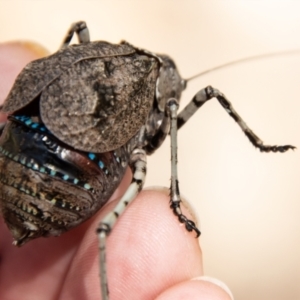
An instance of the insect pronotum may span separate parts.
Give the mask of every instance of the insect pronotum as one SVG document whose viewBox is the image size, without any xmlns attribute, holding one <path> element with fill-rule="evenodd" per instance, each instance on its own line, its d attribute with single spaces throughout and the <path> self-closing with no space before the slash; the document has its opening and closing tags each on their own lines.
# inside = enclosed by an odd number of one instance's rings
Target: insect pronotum
<svg viewBox="0 0 300 300">
<path fill-rule="evenodd" d="M 15 245 L 20 246 L 34 238 L 59 235 L 88 219 L 106 203 L 120 182 L 128 164 L 133 174 L 131 184 L 114 209 L 103 218 L 97 229 L 100 255 L 99 265 L 100 271 L 102 300 L 109 299 L 106 265 L 106 239 L 118 218 L 143 187 L 146 174 L 146 156 L 158 149 L 169 133 L 171 138 L 171 171 L 170 206 L 173 212 L 188 231 L 194 231 L 197 237 L 201 234 L 194 222 L 190 220 L 182 213 L 177 172 L 177 132 L 203 104 L 215 97 L 228 114 L 235 120 L 252 144 L 263 152 L 283 152 L 296 147 L 289 145 L 277 146 L 265 145 L 246 124 L 223 94 L 216 88 L 209 86 L 198 91 L 188 105 L 178 114 L 180 96 L 189 81 L 181 78 L 172 59 L 166 55 L 159 55 L 133 46 L 126 42 L 115 44 L 101 41 L 91 42 L 88 29 L 85 22 L 77 22 L 71 26 L 59 51 L 48 57 L 33 61 L 25 67 L 18 77 L 3 106 L 3 111 L 10 114 L 0 140 L 0 184 L 1 210 L 3 217 L 13 236 Z M 74 34 L 78 36 L 79 44 L 69 45 Z"/>
</svg>

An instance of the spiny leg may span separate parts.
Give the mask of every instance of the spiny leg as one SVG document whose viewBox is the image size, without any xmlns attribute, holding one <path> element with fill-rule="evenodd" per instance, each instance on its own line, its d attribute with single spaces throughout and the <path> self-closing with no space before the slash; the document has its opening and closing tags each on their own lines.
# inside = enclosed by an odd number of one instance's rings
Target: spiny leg
<svg viewBox="0 0 300 300">
<path fill-rule="evenodd" d="M 206 102 L 211 99 L 215 97 L 231 117 L 236 121 L 250 141 L 255 147 L 259 148 L 261 152 L 285 152 L 290 149 L 295 149 L 295 147 L 291 145 L 275 146 L 277 145 L 264 145 L 262 141 L 247 125 L 234 109 L 230 102 L 227 99 L 220 91 L 210 86 L 209 86 L 199 91 L 191 101 L 183 110 L 178 116 L 177 125 L 178 129 L 185 124 L 192 115 Z"/>
<path fill-rule="evenodd" d="M 169 99 L 166 105 L 165 112 L 162 122 L 156 134 L 148 139 L 146 144 L 147 144 L 144 148 L 148 155 L 152 153 L 161 145 L 168 133 L 170 129 L 170 122 L 171 124 L 171 129 L 170 133 L 171 137 L 171 177 L 170 200 L 170 206 L 173 210 L 174 213 L 178 218 L 181 223 L 184 223 L 187 230 L 190 231 L 194 230 L 198 237 L 200 234 L 200 232 L 193 221 L 187 219 L 182 213 L 180 206 L 180 202 L 181 202 L 178 182 L 177 169 L 177 111 L 179 105 L 177 99 Z"/>
<path fill-rule="evenodd" d="M 102 296 L 102 300 L 109 300 L 109 294 L 107 278 L 106 263 L 106 238 L 109 234 L 116 222 L 118 218 L 125 210 L 127 206 L 136 196 L 141 190 L 143 186 L 145 180 L 146 174 L 146 154 L 144 150 L 140 149 L 135 149 L 131 155 L 129 164 L 133 174 L 132 182 L 121 199 L 119 201 L 115 208 L 104 217 L 98 227 L 97 231 L 99 242 L 99 246 L 100 258 L 99 262 L 100 266 L 101 290 Z"/>
<path fill-rule="evenodd" d="M 173 210 L 174 213 L 178 218 L 181 223 L 184 223 L 187 230 L 190 231 L 194 230 L 197 234 L 197 238 L 201 234 L 199 230 L 196 226 L 194 222 L 190 220 L 184 215 L 182 213 L 180 206 L 180 202 L 181 202 L 178 182 L 177 167 L 177 112 L 179 105 L 178 101 L 175 99 L 169 99 L 167 103 L 167 108 L 169 112 L 171 120 L 171 127 L 170 131 L 171 141 L 171 175 L 170 202 L 171 202 L 170 206 Z"/>
<path fill-rule="evenodd" d="M 80 21 L 71 25 L 71 26 L 64 39 L 62 43 L 61 48 L 63 48 L 69 45 L 71 41 L 74 34 L 75 32 L 77 35 L 79 44 L 80 43 L 85 43 L 90 42 L 90 40 L 89 31 L 85 22 L 84 21 Z"/>
</svg>

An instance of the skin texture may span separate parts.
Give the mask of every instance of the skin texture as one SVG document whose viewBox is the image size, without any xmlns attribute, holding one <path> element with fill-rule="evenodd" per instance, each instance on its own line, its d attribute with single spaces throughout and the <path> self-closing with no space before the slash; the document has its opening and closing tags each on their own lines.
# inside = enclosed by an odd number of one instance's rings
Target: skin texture
<svg viewBox="0 0 300 300">
<path fill-rule="evenodd" d="M 169 207 L 169 198 L 165 192 L 154 190 L 142 191 L 120 218 L 108 239 L 107 250 L 108 274 L 111 300 L 122 299 L 164 300 L 189 299 L 230 300 L 231 296 L 221 287 L 222 283 L 216 282 L 212 279 L 202 277 L 198 280 L 190 280 L 196 277 L 203 276 L 202 259 L 202 254 L 198 241 L 195 237 L 195 233 L 188 233 L 173 214 Z M 121 184 L 105 207 L 91 219 L 80 226 L 59 237 L 37 239 L 20 248 L 12 246 L 12 238 L 2 219 L 0 219 L 0 299 L 5 300 L 23 299 L 38 300 L 62 299 L 67 300 L 100 300 L 100 289 L 98 275 L 98 256 L 97 241 L 95 230 L 102 217 L 115 205 L 117 200 L 125 191 L 131 180 L 131 174 L 129 169 Z M 47 55 L 40 46 L 26 43 L 11 43 L 0 46 L 0 102 L 3 102 L 16 76 L 28 61 Z M 183 206 L 184 212 L 188 218 L 194 218 Z M 0 115 L 1 122 L 5 119 L 5 115 Z"/>
</svg>

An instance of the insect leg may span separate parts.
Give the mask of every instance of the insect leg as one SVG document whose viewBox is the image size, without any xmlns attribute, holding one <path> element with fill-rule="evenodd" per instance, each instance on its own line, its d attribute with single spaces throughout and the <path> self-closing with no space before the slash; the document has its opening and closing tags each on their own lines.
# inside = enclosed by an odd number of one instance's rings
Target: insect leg
<svg viewBox="0 0 300 300">
<path fill-rule="evenodd" d="M 75 32 L 77 35 L 79 44 L 80 43 L 85 43 L 90 42 L 89 30 L 88 29 L 85 22 L 84 21 L 80 21 L 71 25 L 71 26 L 64 39 L 62 43 L 61 48 L 63 48 L 69 45 L 71 41 L 74 34 Z"/>
<path fill-rule="evenodd" d="M 197 237 L 201 234 L 199 230 L 196 226 L 194 222 L 188 219 L 182 212 L 180 206 L 180 201 L 181 203 L 179 188 L 177 170 L 177 112 L 179 105 L 178 101 L 174 98 L 170 98 L 167 103 L 167 108 L 169 112 L 171 120 L 171 127 L 170 131 L 171 141 L 171 177 L 170 198 L 171 196 L 170 202 L 171 202 L 170 206 L 173 210 L 174 213 L 178 218 L 181 223 L 184 223 L 187 230 L 190 231 L 195 230 Z"/>
<path fill-rule="evenodd" d="M 132 170 L 133 176 L 132 181 L 130 185 L 123 196 L 113 210 L 106 215 L 101 222 L 98 227 L 97 231 L 99 242 L 99 246 L 100 258 L 99 262 L 100 266 L 101 290 L 102 296 L 102 300 L 109 300 L 109 294 L 107 281 L 106 262 L 106 238 L 109 234 L 112 229 L 118 218 L 125 210 L 127 206 L 136 196 L 141 190 L 143 186 L 145 180 L 146 174 L 146 154 L 144 150 L 140 149 L 135 149 L 131 155 L 129 164 Z"/>
<path fill-rule="evenodd" d="M 191 101 L 183 110 L 178 116 L 177 125 L 178 129 L 185 124 L 188 120 L 206 101 L 210 100 L 215 97 L 227 112 L 238 124 L 250 141 L 255 147 L 259 148 L 261 152 L 285 152 L 290 149 L 295 149 L 295 147 L 291 145 L 284 145 L 280 146 L 272 145 L 264 145 L 262 140 L 252 131 L 238 114 L 235 110 L 231 104 L 223 94 L 218 90 L 210 86 L 209 86 L 199 91 Z"/>
</svg>

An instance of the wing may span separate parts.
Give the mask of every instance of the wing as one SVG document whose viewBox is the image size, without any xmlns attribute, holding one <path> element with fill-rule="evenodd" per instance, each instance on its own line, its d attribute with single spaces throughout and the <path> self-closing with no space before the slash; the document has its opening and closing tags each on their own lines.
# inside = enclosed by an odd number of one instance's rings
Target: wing
<svg viewBox="0 0 300 300">
<path fill-rule="evenodd" d="M 2 112 L 10 113 L 20 109 L 28 104 L 36 98 L 51 82 L 57 78 L 73 64 L 87 58 L 96 57 L 107 57 L 127 55 L 136 52 L 135 48 L 126 43 L 116 45 L 98 41 L 85 44 L 72 45 L 62 49 L 50 56 L 33 61 L 26 66 L 18 76 L 13 87 L 3 105 Z"/>
<path fill-rule="evenodd" d="M 93 152 L 106 152 L 124 145 L 143 125 L 153 104 L 156 81 L 158 74 L 158 61 L 151 57 L 136 53 L 132 55 L 85 59 L 72 65 L 46 88 L 41 95 L 40 106 L 41 117 L 45 125 L 57 138 L 76 149 Z"/>
</svg>

